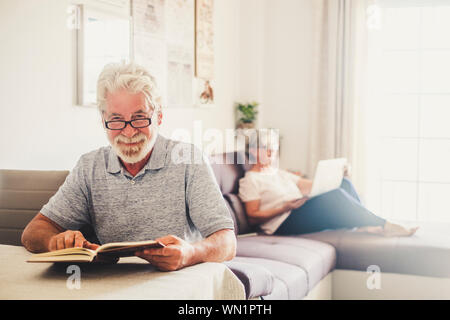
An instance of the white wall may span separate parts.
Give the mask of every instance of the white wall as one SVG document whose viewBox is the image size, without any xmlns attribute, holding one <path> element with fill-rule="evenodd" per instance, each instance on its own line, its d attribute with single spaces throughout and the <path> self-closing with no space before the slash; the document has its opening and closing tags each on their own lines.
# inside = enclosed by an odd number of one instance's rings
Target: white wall
<svg viewBox="0 0 450 320">
<path fill-rule="evenodd" d="M 312 5 L 314 0 L 244 0 L 241 6 L 241 21 L 240 30 L 242 37 L 240 42 L 241 50 L 241 83 L 240 100 L 257 100 L 261 102 L 258 126 L 264 128 L 279 128 L 282 136 L 280 166 L 289 169 L 304 170 L 307 162 L 308 134 L 309 128 L 308 121 L 312 98 L 311 92 L 312 58 Z"/>
<path fill-rule="evenodd" d="M 74 106 L 74 63 L 73 32 L 66 28 L 67 8 L 70 0 L 0 0 L 0 169 L 71 169 L 81 154 L 107 144 L 98 113 L 95 109 Z M 238 26 L 239 0 L 215 0 L 215 61 L 216 87 L 215 91 L 216 107 L 209 108 L 165 109 L 161 132 L 169 137 L 175 129 L 183 128 L 192 131 L 196 120 L 202 120 L 202 129 L 215 128 L 222 130 L 234 127 L 233 105 L 239 91 L 239 33 Z"/>
<path fill-rule="evenodd" d="M 63 1 L 45 1 L 7 0 L 0 2 L 0 37 L 1 41 L 0 80 L 0 150 L 0 168 L 60 169 L 72 167 L 78 156 L 83 152 L 105 143 L 99 120 L 94 110 L 83 108 L 73 108 L 72 103 L 72 71 L 71 34 L 66 27 L 66 11 L 67 3 Z"/>
</svg>

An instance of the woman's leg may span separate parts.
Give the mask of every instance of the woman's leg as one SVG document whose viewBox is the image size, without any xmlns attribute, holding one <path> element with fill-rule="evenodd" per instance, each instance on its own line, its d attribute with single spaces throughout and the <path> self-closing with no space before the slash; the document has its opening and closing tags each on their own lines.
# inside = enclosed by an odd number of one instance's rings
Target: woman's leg
<svg viewBox="0 0 450 320">
<path fill-rule="evenodd" d="M 341 184 L 340 188 L 344 189 L 344 190 L 356 200 L 360 203 L 361 203 L 361 201 L 350 179 L 344 177 Z"/>
<path fill-rule="evenodd" d="M 370 226 L 384 226 L 386 220 L 379 217 L 368 210 L 350 194 L 345 190 L 340 188 L 316 197 L 309 200 L 301 207 L 292 211 L 290 215 L 278 229 L 275 233 L 280 235 L 293 234 L 301 234 L 321 231 L 327 229 L 337 229 Z"/>
<path fill-rule="evenodd" d="M 355 231 L 362 232 L 367 232 L 371 233 L 382 234 L 386 236 L 408 236 L 412 235 L 417 231 L 418 227 L 408 228 L 404 227 L 400 225 L 391 223 L 386 221 L 383 227 L 377 226 L 370 226 L 359 228 Z M 362 203 L 353 185 L 349 179 L 344 177 L 340 187 L 343 189 L 356 200 L 360 203 Z"/>
</svg>

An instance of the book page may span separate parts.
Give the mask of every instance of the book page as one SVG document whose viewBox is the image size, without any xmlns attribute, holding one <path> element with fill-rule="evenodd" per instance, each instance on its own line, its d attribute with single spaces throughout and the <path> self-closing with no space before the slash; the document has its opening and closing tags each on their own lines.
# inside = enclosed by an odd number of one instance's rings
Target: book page
<svg viewBox="0 0 450 320">
<path fill-rule="evenodd" d="M 96 251 L 85 248 L 69 248 L 36 254 L 33 254 L 26 262 L 58 262 L 62 261 L 85 262 L 91 262 L 98 254 L 102 256 L 95 259 L 100 261 L 100 260 L 123 257 L 133 256 L 136 251 L 148 248 L 161 248 L 165 246 L 161 243 L 153 240 L 146 240 L 148 241 L 124 242 L 110 243 L 100 246 Z"/>
<path fill-rule="evenodd" d="M 110 251 L 108 250 L 117 249 L 128 247 L 136 247 L 150 245 L 156 245 L 160 242 L 157 242 L 153 240 L 148 240 L 144 241 L 126 242 L 120 242 L 108 243 L 103 245 L 96 249 L 97 252 Z"/>
<path fill-rule="evenodd" d="M 66 248 L 68 249 L 63 249 L 42 253 L 37 254 L 33 254 L 26 262 L 61 262 L 65 261 L 82 262 L 91 262 L 94 258 L 96 256 L 96 252 L 92 250 L 85 248 Z"/>
<path fill-rule="evenodd" d="M 32 255 L 34 256 L 45 257 L 55 256 L 72 255 L 76 254 L 77 255 L 82 255 L 95 256 L 96 252 L 93 250 L 85 248 L 79 247 L 75 248 L 69 248 L 51 251 Z"/>
</svg>

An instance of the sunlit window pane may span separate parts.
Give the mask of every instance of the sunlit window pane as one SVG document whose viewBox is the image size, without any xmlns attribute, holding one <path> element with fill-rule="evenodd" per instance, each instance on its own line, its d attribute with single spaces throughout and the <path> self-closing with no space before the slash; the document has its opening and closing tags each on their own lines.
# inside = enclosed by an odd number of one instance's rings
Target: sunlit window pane
<svg viewBox="0 0 450 320">
<path fill-rule="evenodd" d="M 382 1 L 382 30 L 371 30 L 369 36 L 369 63 L 368 67 L 369 87 L 367 136 L 371 142 L 366 154 L 366 193 L 364 197 L 369 208 L 386 218 L 404 220 L 441 221 L 450 222 L 450 203 L 448 199 L 450 192 L 450 14 L 450 0 L 447 6 L 444 1 L 419 1 L 397 0 L 394 7 L 389 7 L 394 2 Z"/>
<path fill-rule="evenodd" d="M 450 222 L 450 201 L 448 200 L 450 192 L 450 184 L 443 184 L 421 183 L 419 186 L 419 195 L 418 206 L 418 219 L 425 221 Z"/>
<path fill-rule="evenodd" d="M 391 182 L 387 181 L 382 183 L 382 210 L 386 216 L 387 216 L 391 219 L 406 220 L 415 220 L 417 213 L 417 205 L 416 201 L 417 197 L 417 185 L 413 182 Z"/>
<path fill-rule="evenodd" d="M 422 46 L 425 48 L 444 49 L 442 48 L 450 49 L 450 38 L 448 32 L 450 29 L 450 6 L 447 7 L 439 6 L 437 7 L 426 7 L 422 9 L 422 21 L 421 36 Z"/>
<path fill-rule="evenodd" d="M 450 50 L 440 50 L 438 51 L 424 51 L 422 54 L 421 64 L 422 72 L 421 76 L 422 84 L 422 92 L 427 93 L 450 93 Z M 445 35 L 449 36 L 450 29 Z"/>
<path fill-rule="evenodd" d="M 381 152 L 379 158 L 382 164 L 382 178 L 388 180 L 417 181 L 417 148 L 418 144 L 416 139 L 406 139 L 384 138 L 382 142 Z"/>
<path fill-rule="evenodd" d="M 450 94 L 448 95 L 425 95 L 421 97 L 420 126 L 420 133 L 421 137 L 434 138 L 450 138 Z"/>
<path fill-rule="evenodd" d="M 418 91 L 419 79 L 419 71 L 417 67 L 419 60 L 419 54 L 416 52 L 393 52 L 389 51 L 384 53 L 380 67 L 383 73 L 383 91 L 387 93 L 415 93 Z"/>
<path fill-rule="evenodd" d="M 381 30 L 382 34 L 383 47 L 387 49 L 416 49 L 419 47 L 420 25 L 420 9 L 414 7 L 410 8 L 406 7 L 407 8 L 394 8 L 386 9 L 383 15 L 383 26 Z M 399 23 L 400 20 L 403 23 Z"/>
<path fill-rule="evenodd" d="M 419 99 L 417 95 L 407 95 L 391 94 L 385 96 L 380 105 L 380 112 L 383 116 L 380 120 L 379 126 L 383 128 L 382 132 L 382 136 L 387 137 L 410 137 L 408 138 L 418 137 L 419 131 L 418 113 L 419 111 Z"/>
<path fill-rule="evenodd" d="M 419 181 L 437 182 L 450 183 L 450 140 L 444 139 L 422 139 L 420 145 L 419 175 Z"/>
</svg>

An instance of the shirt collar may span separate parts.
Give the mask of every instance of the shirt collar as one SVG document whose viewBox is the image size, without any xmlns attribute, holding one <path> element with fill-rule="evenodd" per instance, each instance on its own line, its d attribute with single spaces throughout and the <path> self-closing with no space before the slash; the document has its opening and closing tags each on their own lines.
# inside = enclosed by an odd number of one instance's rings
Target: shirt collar
<svg viewBox="0 0 450 320">
<path fill-rule="evenodd" d="M 160 169 L 165 166 L 165 161 L 167 153 L 167 139 L 159 134 L 156 139 L 154 147 L 153 145 L 152 153 L 149 160 L 144 167 L 145 170 L 149 169 L 151 170 Z M 110 146 L 108 165 L 107 163 L 107 171 L 112 174 L 116 173 L 121 172 L 122 168 L 119 158 Z"/>
</svg>

